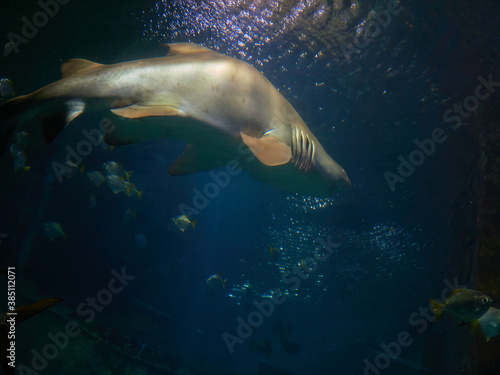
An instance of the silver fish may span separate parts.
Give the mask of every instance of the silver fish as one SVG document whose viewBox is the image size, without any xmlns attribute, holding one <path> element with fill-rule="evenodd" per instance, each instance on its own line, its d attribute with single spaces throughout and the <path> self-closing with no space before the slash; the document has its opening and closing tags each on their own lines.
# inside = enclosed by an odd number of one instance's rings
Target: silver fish
<svg viewBox="0 0 500 375">
<path fill-rule="evenodd" d="M 93 184 L 97 187 L 99 187 L 104 183 L 106 182 L 105 176 L 99 171 L 91 171 L 86 174 L 88 178 L 91 182 Z"/>
<path fill-rule="evenodd" d="M 110 175 L 106 176 L 106 181 L 109 188 L 116 194 L 120 193 L 124 193 L 127 194 L 127 187 L 124 182 L 123 178 L 113 175 Z"/>
<path fill-rule="evenodd" d="M 61 224 L 53 222 L 48 222 L 43 224 L 43 229 L 47 237 L 52 241 L 58 238 L 66 238 L 66 235 L 62 228 Z"/>
</svg>

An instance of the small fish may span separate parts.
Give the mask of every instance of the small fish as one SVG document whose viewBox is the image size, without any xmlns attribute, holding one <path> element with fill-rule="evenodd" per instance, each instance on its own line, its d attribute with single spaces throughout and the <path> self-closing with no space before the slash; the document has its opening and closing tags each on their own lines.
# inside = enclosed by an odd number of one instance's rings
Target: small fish
<svg viewBox="0 0 500 375">
<path fill-rule="evenodd" d="M 14 91 L 13 82 L 10 80 L 6 78 L 1 78 L 0 81 L 0 98 L 1 100 L 8 99 L 14 96 Z"/>
<path fill-rule="evenodd" d="M 29 134 L 28 133 L 24 131 L 21 131 L 16 133 L 14 139 L 14 143 L 19 146 L 23 147 L 23 148 L 31 143 L 29 138 Z"/>
<path fill-rule="evenodd" d="M 214 290 L 220 287 L 221 285 L 225 290 L 225 286 L 227 279 L 223 280 L 220 275 L 220 273 L 218 273 L 211 276 L 206 280 L 209 287 L 213 290 Z"/>
<path fill-rule="evenodd" d="M 120 193 L 124 193 L 128 195 L 128 191 L 127 187 L 123 178 L 115 175 L 109 175 L 107 176 L 106 177 L 106 181 L 107 183 L 109 188 L 116 194 Z"/>
<path fill-rule="evenodd" d="M 136 216 L 136 212 L 135 210 L 127 209 L 127 211 L 126 209 L 122 218 L 122 221 L 125 226 L 129 221 L 131 218 L 135 218 Z"/>
<path fill-rule="evenodd" d="M 315 265 L 313 261 L 307 261 L 303 259 L 301 259 L 300 264 L 301 269 L 305 271 L 306 273 L 310 273 L 314 271 L 316 264 Z"/>
<path fill-rule="evenodd" d="M 109 145 L 105 142 L 105 138 L 106 134 L 102 134 L 99 138 L 99 143 L 98 145 L 105 151 L 112 151 L 114 147 L 115 146 Z"/>
<path fill-rule="evenodd" d="M 124 181 L 124 183 L 127 189 L 126 193 L 129 197 L 135 194 L 140 198 L 142 194 L 142 191 L 138 190 L 134 184 L 128 181 Z"/>
<path fill-rule="evenodd" d="M 468 289 L 455 289 L 450 294 L 444 304 L 442 304 L 434 300 L 430 299 L 431 307 L 437 321 L 441 315 L 445 311 L 452 315 L 463 323 L 470 323 L 479 318 L 488 311 L 492 303 L 492 299 L 480 291 Z"/>
<path fill-rule="evenodd" d="M 102 184 L 106 182 L 105 176 L 99 171 L 91 171 L 86 174 L 91 183 L 98 187 L 102 186 Z"/>
<path fill-rule="evenodd" d="M 84 164 L 79 165 L 68 159 L 65 163 L 68 167 L 77 169 L 78 170 L 82 173 L 84 172 L 85 166 Z"/>
<path fill-rule="evenodd" d="M 278 259 L 280 256 L 280 251 L 271 245 L 268 245 L 269 251 L 269 256 L 274 259 Z"/>
<path fill-rule="evenodd" d="M 66 175 L 66 177 L 71 178 L 75 177 L 78 173 L 78 171 L 82 174 L 84 173 L 85 165 L 83 164 L 77 164 L 72 161 L 68 159 L 65 163 L 67 166 L 71 168 L 71 172 L 70 170 Z"/>
<path fill-rule="evenodd" d="M 16 133 L 13 141 L 10 147 L 10 151 L 11 155 L 14 160 L 14 170 L 17 172 L 22 171 L 26 171 L 30 170 L 31 166 L 26 166 L 26 160 L 25 147 L 30 144 L 28 133 L 23 132 Z"/>
<path fill-rule="evenodd" d="M 43 224 L 43 229 L 47 237 L 52 241 L 58 238 L 66 238 L 67 236 L 63 230 L 61 224 L 53 222 L 48 222 Z"/>
<path fill-rule="evenodd" d="M 486 338 L 486 342 L 489 342 L 491 338 L 500 335 L 500 310 L 493 307 L 490 307 L 486 313 L 477 320 L 473 322 L 473 326 L 479 326 Z"/>
<path fill-rule="evenodd" d="M 12 148 L 11 149 L 11 153 L 14 159 L 14 168 L 15 172 L 24 171 L 28 171 L 32 168 L 30 166 L 26 166 L 26 157 L 24 151 L 18 150 L 14 155 Z"/>
<path fill-rule="evenodd" d="M 11 42 L 9 42 L 4 45 L 4 49 L 3 56 L 6 57 L 14 50 L 14 47 L 13 47 Z"/>
<path fill-rule="evenodd" d="M 91 194 L 89 201 L 89 209 L 92 210 L 96 208 L 96 198 L 94 194 Z"/>
<path fill-rule="evenodd" d="M 125 170 L 121 164 L 113 161 L 110 161 L 106 163 L 103 163 L 103 168 L 105 171 L 107 175 L 116 175 L 116 176 L 124 178 L 126 180 L 130 180 L 130 178 L 132 171 L 125 171 Z"/>
<path fill-rule="evenodd" d="M 136 246 L 139 247 L 146 247 L 148 246 L 147 241 L 143 233 L 138 233 L 140 234 L 135 234 Z"/>
<path fill-rule="evenodd" d="M 185 215 L 182 215 L 171 218 L 171 220 L 174 226 L 178 229 L 183 232 L 190 226 L 194 229 L 195 227 L 196 220 L 190 221 L 188 217 Z"/>
</svg>

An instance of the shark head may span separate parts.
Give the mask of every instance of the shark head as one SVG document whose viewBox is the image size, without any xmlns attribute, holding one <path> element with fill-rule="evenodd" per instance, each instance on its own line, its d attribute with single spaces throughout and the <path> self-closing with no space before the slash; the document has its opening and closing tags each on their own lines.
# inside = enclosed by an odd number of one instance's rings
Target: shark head
<svg viewBox="0 0 500 375">
<path fill-rule="evenodd" d="M 351 182 L 348 177 L 344 169 L 337 163 L 323 150 L 319 151 L 314 160 L 315 167 L 320 175 L 325 179 L 326 184 L 329 188 L 331 193 L 345 191 L 351 189 Z"/>
<path fill-rule="evenodd" d="M 291 127 L 291 164 L 300 171 L 307 173 L 310 180 L 308 189 L 315 192 L 313 195 L 325 197 L 330 196 L 334 193 L 347 190 L 351 187 L 351 183 L 344 169 L 330 157 L 316 138 L 299 117 L 300 121 L 296 121 Z"/>
</svg>

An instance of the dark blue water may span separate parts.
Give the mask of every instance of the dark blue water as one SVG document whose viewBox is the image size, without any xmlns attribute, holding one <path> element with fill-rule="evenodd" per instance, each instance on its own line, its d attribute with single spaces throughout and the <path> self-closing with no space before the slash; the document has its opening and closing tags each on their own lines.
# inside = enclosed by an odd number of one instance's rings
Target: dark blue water
<svg viewBox="0 0 500 375">
<path fill-rule="evenodd" d="M 76 321 L 82 332 L 45 365 L 41 373 L 68 374 L 174 374 L 362 374 L 388 344 L 407 332 L 411 341 L 391 363 L 376 370 L 386 374 L 455 373 L 462 352 L 449 353 L 443 326 L 418 323 L 410 318 L 446 287 L 445 279 L 465 286 L 471 282 L 471 275 L 452 262 L 454 252 L 466 251 L 465 239 L 474 229 L 463 223 L 462 213 L 469 213 L 466 205 L 478 203 L 463 197 L 470 193 L 479 156 L 473 124 L 487 114 L 474 110 L 466 125 L 455 129 L 442 119 L 444 112 L 473 93 L 480 75 L 495 74 L 499 31 L 493 1 L 476 6 L 444 2 L 400 2 L 400 12 L 364 47 L 346 58 L 341 46 L 351 42 L 359 29 L 388 6 L 381 2 L 261 2 L 234 4 L 182 1 L 162 2 L 68 2 L 39 33 L 0 61 L 0 75 L 14 81 L 16 94 L 26 94 L 59 78 L 60 62 L 75 57 L 106 63 L 165 55 L 164 43 L 187 41 L 201 44 L 253 64 L 284 94 L 333 158 L 346 169 L 353 186 L 350 191 L 321 200 L 287 192 L 262 184 L 242 171 L 190 218 L 196 218 L 196 228 L 182 233 L 172 226 L 169 219 L 181 214 L 180 204 L 193 207 L 197 189 L 202 190 L 214 180 L 208 172 L 179 177 L 168 176 L 167 169 L 184 150 L 184 145 L 170 139 L 105 149 L 96 146 L 83 161 L 85 171 L 59 181 L 50 165 L 64 158 L 67 144 L 75 148 L 81 139 L 73 135 L 100 124 L 101 116 L 84 114 L 74 122 L 72 136 L 63 134 L 47 148 L 32 150 L 27 156 L 28 173 L 13 173 L 12 158 L 2 159 L 0 232 L 9 235 L 0 245 L 1 268 L 17 267 L 19 305 L 48 297 L 62 297 L 64 301 L 18 328 L 17 364 L 33 367 L 34 350 L 41 353 L 50 340 L 46 334 L 63 330 L 66 321 Z M 131 180 L 143 193 L 141 197 L 113 194 L 106 186 L 94 187 L 84 174 L 113 159 L 132 172 Z M 391 188 L 386 178 L 388 172 L 396 174 L 401 155 L 407 161 L 419 142 L 431 138 L 435 128 L 442 128 L 446 138 L 406 177 Z M 1 35 L 21 32 L 22 18 L 38 12 L 38 5 L 9 2 L 2 14 Z M 88 301 L 106 290 L 116 273 L 131 276 L 122 290 L 91 314 Z M 304 280 L 293 274 L 328 238 L 337 245 L 325 261 L 305 266 Z M 44 222 L 60 222 L 68 238 L 50 241 L 41 229 Z M 218 272 L 227 280 L 225 288 L 210 289 L 205 279 Z M 143 234 L 148 246 L 138 244 L 135 236 Z M 95 196 L 96 209 L 88 209 L 91 195 Z M 255 328 L 241 328 L 253 318 Z M 127 209 L 135 214 L 124 224 Z M 277 299 L 283 303 L 270 303 L 273 290 Z M 278 251 L 270 256 L 269 245 Z"/>
</svg>

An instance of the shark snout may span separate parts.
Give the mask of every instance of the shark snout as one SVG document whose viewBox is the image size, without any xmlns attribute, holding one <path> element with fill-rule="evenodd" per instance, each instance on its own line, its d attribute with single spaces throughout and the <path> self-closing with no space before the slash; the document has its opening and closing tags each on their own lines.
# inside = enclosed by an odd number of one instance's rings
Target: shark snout
<svg viewBox="0 0 500 375">
<path fill-rule="evenodd" d="M 346 188 L 350 189 L 352 186 L 352 184 L 345 171 L 346 170 L 342 170 L 342 179 Z"/>
</svg>

